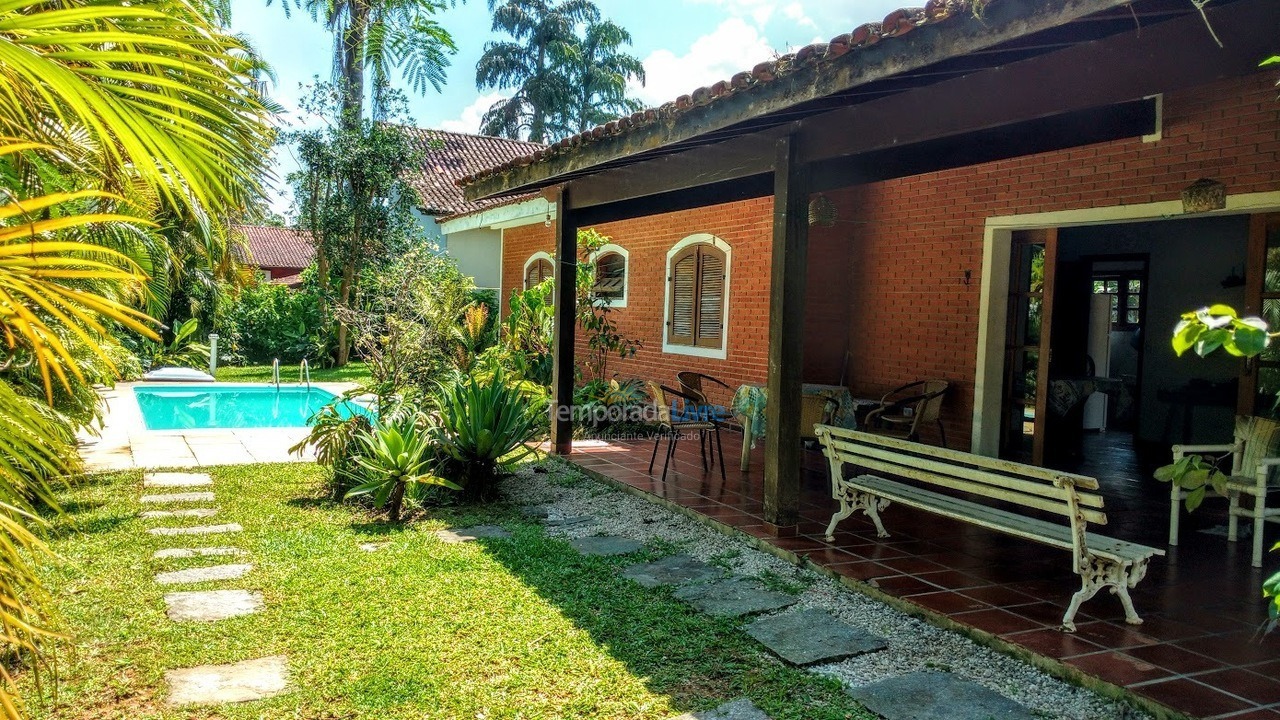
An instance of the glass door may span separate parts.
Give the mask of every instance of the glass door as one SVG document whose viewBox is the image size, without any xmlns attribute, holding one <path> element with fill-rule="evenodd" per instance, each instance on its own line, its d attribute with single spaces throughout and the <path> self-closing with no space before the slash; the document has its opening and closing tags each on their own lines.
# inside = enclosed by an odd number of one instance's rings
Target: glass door
<svg viewBox="0 0 1280 720">
<path fill-rule="evenodd" d="M 1057 229 L 1015 231 L 1012 241 L 1001 431 L 1001 457 L 1033 464 L 1043 464 L 1047 412 L 1049 367 L 1051 362 L 1050 335 L 1057 249 Z"/>
<path fill-rule="evenodd" d="M 1249 315 L 1258 315 L 1267 321 L 1273 330 L 1280 328 L 1280 214 L 1253 215 L 1251 224 L 1248 267 L 1246 273 L 1246 294 L 1248 298 L 1244 312 Z M 1249 414 L 1267 417 L 1280 417 L 1280 406 L 1277 399 L 1280 392 L 1280 343 L 1273 342 L 1258 358 L 1251 361 L 1242 380 L 1238 411 L 1242 414 Z"/>
</svg>

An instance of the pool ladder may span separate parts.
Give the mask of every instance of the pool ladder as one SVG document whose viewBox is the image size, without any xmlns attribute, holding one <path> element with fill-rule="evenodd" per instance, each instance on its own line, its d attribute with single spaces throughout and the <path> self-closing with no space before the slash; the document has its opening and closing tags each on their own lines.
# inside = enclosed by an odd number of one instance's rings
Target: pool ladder
<svg viewBox="0 0 1280 720">
<path fill-rule="evenodd" d="M 311 387 L 311 383 L 308 360 L 304 358 L 300 364 L 300 373 L 299 380 L 300 384 L 305 383 L 309 391 Z"/>
<path fill-rule="evenodd" d="M 273 360 L 272 371 L 272 379 L 278 391 L 280 388 L 280 362 L 278 358 Z"/>
</svg>

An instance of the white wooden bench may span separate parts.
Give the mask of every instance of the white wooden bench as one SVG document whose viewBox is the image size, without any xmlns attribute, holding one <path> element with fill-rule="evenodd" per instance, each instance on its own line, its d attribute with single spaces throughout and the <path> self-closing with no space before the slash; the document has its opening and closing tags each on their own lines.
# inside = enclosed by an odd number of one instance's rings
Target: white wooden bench
<svg viewBox="0 0 1280 720">
<path fill-rule="evenodd" d="M 1106 525 L 1102 496 L 1096 493 L 1098 482 L 1092 478 L 820 424 L 815 428 L 830 464 L 833 496 L 841 505 L 825 532 L 830 542 L 838 523 L 860 510 L 876 525 L 879 537 L 889 537 L 879 513 L 893 502 L 1072 552 L 1073 569 L 1081 578 L 1082 588 L 1073 595 L 1062 622 L 1063 631 L 1074 632 L 1074 618 L 1081 604 L 1106 587 L 1121 600 L 1128 624 L 1141 624 L 1128 591 L 1145 577 L 1150 558 L 1166 554 L 1162 550 L 1087 532 L 1087 524 Z M 1026 509 L 1065 519 L 1056 522 L 1026 515 Z M 853 466 L 854 472 L 846 478 L 845 465 Z"/>
</svg>

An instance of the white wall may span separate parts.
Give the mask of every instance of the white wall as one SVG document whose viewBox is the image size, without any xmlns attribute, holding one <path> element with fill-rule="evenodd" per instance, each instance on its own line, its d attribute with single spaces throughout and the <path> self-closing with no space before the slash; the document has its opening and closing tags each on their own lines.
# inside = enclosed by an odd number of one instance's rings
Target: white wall
<svg viewBox="0 0 1280 720">
<path fill-rule="evenodd" d="M 472 229 L 453 233 L 443 236 L 442 249 L 450 256 L 456 259 L 463 274 L 472 277 L 477 287 L 496 290 L 500 288 L 502 257 L 502 230 L 484 229 Z"/>
</svg>

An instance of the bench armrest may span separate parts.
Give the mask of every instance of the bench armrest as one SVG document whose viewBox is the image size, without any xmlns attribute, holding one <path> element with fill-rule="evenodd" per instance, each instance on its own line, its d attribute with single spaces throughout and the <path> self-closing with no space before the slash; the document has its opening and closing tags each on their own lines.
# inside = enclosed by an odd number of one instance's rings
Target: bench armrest
<svg viewBox="0 0 1280 720">
<path fill-rule="evenodd" d="M 1240 444 L 1225 444 L 1221 445 L 1174 445 L 1172 449 L 1175 461 L 1180 459 L 1187 454 L 1197 453 L 1216 452 L 1222 453 L 1235 451 L 1240 448 Z"/>
</svg>

